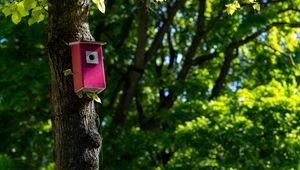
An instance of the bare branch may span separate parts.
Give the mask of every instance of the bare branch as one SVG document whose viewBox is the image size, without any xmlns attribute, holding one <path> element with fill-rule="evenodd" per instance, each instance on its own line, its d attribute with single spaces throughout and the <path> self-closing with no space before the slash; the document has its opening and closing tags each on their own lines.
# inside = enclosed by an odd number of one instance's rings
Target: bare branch
<svg viewBox="0 0 300 170">
<path fill-rule="evenodd" d="M 204 15 L 206 4 L 205 6 L 206 2 L 205 0 L 200 0 L 198 12 L 197 25 L 196 32 L 192 40 L 191 46 L 189 48 L 186 55 L 182 70 L 180 72 L 177 79 L 180 80 L 185 80 L 186 77 L 191 66 L 192 60 L 197 50 L 199 45 L 205 34 L 205 30 L 204 32 L 205 27 L 204 23 L 205 19 L 205 15 Z M 164 108 L 170 108 L 173 104 L 176 99 L 177 95 L 179 91 L 175 89 L 171 89 L 168 96 L 163 100 L 160 102 L 159 109 Z"/>
<path fill-rule="evenodd" d="M 233 43 L 229 45 L 229 48 L 237 48 L 249 42 L 254 40 L 255 39 L 260 35 L 265 32 L 266 32 L 271 29 L 271 28 L 275 26 L 279 26 L 286 25 L 290 27 L 300 27 L 300 24 L 295 24 L 283 22 L 275 22 L 271 24 L 265 27 L 265 28 L 258 31 L 250 35 L 239 41 Z"/>
<path fill-rule="evenodd" d="M 146 53 L 146 58 L 145 62 L 149 61 L 150 59 L 154 54 L 160 46 L 162 42 L 163 38 L 165 34 L 169 29 L 169 28 L 173 21 L 174 17 L 179 9 L 183 6 L 186 1 L 187 0 L 177 0 L 174 4 L 169 11 L 167 20 L 163 23 L 163 25 L 159 30 L 156 35 L 153 42 L 152 43 L 149 49 Z"/>
<path fill-rule="evenodd" d="M 256 41 L 257 44 L 260 44 L 276 52 L 278 52 L 282 55 L 289 58 L 290 62 L 294 68 L 297 68 L 295 69 L 300 70 L 298 66 L 296 64 L 294 60 L 292 55 L 280 50 L 276 49 L 273 47 L 265 43 L 263 43 Z"/>
<path fill-rule="evenodd" d="M 191 62 L 191 65 L 200 65 L 204 63 L 206 61 L 207 61 L 211 60 L 217 56 L 217 53 L 208 53 L 210 54 L 206 54 L 196 58 Z"/>
<path fill-rule="evenodd" d="M 288 23 L 284 23 L 276 22 L 271 24 L 264 29 L 258 31 L 248 36 L 242 40 L 231 44 L 227 47 L 227 49 L 225 53 L 225 60 L 223 66 L 222 66 L 220 74 L 213 88 L 211 96 L 210 95 L 209 100 L 211 100 L 215 97 L 219 96 L 221 90 L 223 85 L 225 82 L 226 76 L 228 73 L 230 66 L 231 63 L 234 58 L 231 57 L 234 49 L 238 49 L 241 46 L 249 42 L 254 40 L 260 35 L 264 32 L 266 32 L 275 26 L 288 25 L 292 25 Z M 292 59 L 290 55 L 286 55 L 290 58 L 290 60 L 294 67 L 295 65 L 295 63 L 293 61 L 293 57 Z"/>
<path fill-rule="evenodd" d="M 170 29 L 167 34 L 168 44 L 169 49 L 170 61 L 168 67 L 168 69 L 172 68 L 175 60 L 176 56 L 177 55 L 173 45 L 173 41 L 172 39 Z"/>
<path fill-rule="evenodd" d="M 271 24 L 263 29 L 260 30 L 246 37 L 239 41 L 231 43 L 226 49 L 225 53 L 229 53 L 227 55 L 229 56 L 231 52 L 229 51 L 232 51 L 249 42 L 252 41 L 264 32 L 265 32 L 269 30 L 274 26 L 279 26 L 288 24 L 286 23 L 281 23 L 277 22 Z M 214 53 L 212 54 L 207 54 L 203 56 L 197 58 L 193 60 L 186 57 L 183 67 L 178 77 L 178 80 L 185 80 L 188 73 L 192 65 L 197 63 L 200 64 L 204 63 L 205 61 L 210 60 L 217 56 L 218 55 Z M 224 69 L 221 72 L 222 75 L 218 76 L 220 77 L 217 83 L 218 84 L 214 93 L 211 98 L 212 98 L 218 95 L 225 80 L 225 77 L 229 68 L 231 60 L 228 57 L 222 68 Z M 171 89 L 168 96 L 161 102 L 159 108 L 171 108 L 179 92 L 173 89 Z"/>
<path fill-rule="evenodd" d="M 132 14 L 131 14 L 124 23 L 124 26 L 120 35 L 119 40 L 116 46 L 115 45 L 115 49 L 119 49 L 122 48 L 123 45 L 126 39 L 129 35 L 129 31 L 130 32 L 134 17 Z"/>
<path fill-rule="evenodd" d="M 131 102 L 133 97 L 135 94 L 138 82 L 140 79 L 142 75 L 144 68 L 145 49 L 147 41 L 147 15 L 146 10 L 147 12 L 146 2 L 143 0 L 137 0 L 138 25 L 138 40 L 137 44 L 135 57 L 135 61 L 134 65 L 130 68 L 128 73 L 125 78 L 125 83 L 123 89 L 123 93 L 121 97 L 120 101 L 118 105 L 117 112 L 113 117 L 113 121 L 115 124 L 122 125 L 125 121 L 128 111 Z"/>
<path fill-rule="evenodd" d="M 145 116 L 142 105 L 140 103 L 138 99 L 138 97 L 136 94 L 135 98 L 135 102 L 139 118 L 140 127 L 141 126 L 143 126 L 145 120 Z"/>
<path fill-rule="evenodd" d="M 186 78 L 188 71 L 190 68 L 192 59 L 194 56 L 202 39 L 204 38 L 205 32 L 204 28 L 205 26 L 204 24 L 205 20 L 205 16 L 204 14 L 206 5 L 206 1 L 204 0 L 200 0 L 198 13 L 197 24 L 196 33 L 193 38 L 191 45 L 188 50 L 186 55 L 183 67 L 179 74 L 178 78 L 179 80 L 183 80 Z"/>
<path fill-rule="evenodd" d="M 180 0 L 176 1 L 169 11 L 168 18 L 163 25 L 159 30 L 155 37 L 153 42 L 149 50 L 145 53 L 145 49 L 147 41 L 147 24 L 146 20 L 147 16 L 146 12 L 147 10 L 146 5 L 146 1 L 142 0 L 137 0 L 138 20 L 138 41 L 136 50 L 135 61 L 134 65 L 130 68 L 128 73 L 125 79 L 126 79 L 123 89 L 123 93 L 119 102 L 117 112 L 113 118 L 113 122 L 120 125 L 124 123 L 126 118 L 129 107 L 136 90 L 139 81 L 142 76 L 145 66 L 147 62 L 150 58 L 157 50 L 161 44 L 164 35 L 168 30 L 170 26 L 173 21 L 174 17 L 177 12 L 184 4 L 186 0 Z"/>
<path fill-rule="evenodd" d="M 236 48 L 236 52 L 233 56 L 234 49 L 230 48 L 229 47 L 225 53 L 225 59 L 223 64 L 219 75 L 212 90 L 212 93 L 210 97 L 209 96 L 209 100 L 211 100 L 219 95 L 224 83 L 225 83 L 226 77 L 230 68 L 231 63 L 235 57 L 236 58 L 238 55 L 238 51 Z"/>
</svg>

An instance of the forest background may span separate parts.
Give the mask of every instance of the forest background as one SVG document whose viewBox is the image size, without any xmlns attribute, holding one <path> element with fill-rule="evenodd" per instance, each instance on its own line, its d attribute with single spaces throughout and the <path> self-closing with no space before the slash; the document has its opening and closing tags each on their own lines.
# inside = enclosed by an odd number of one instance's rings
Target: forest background
<svg viewBox="0 0 300 170">
<path fill-rule="evenodd" d="M 164 2 L 145 1 L 144 12 L 137 13 L 139 9 L 133 0 L 118 1 L 110 0 L 106 2 L 106 14 L 100 13 L 96 5 L 91 4 L 89 12 L 90 30 L 97 41 L 105 42 L 104 51 L 107 88 L 101 94 L 102 104 L 95 105 L 100 118 L 100 133 L 104 139 L 100 156 L 100 169 L 116 170 L 153 169 L 157 170 L 172 169 L 300 169 L 300 69 L 300 49 L 299 45 L 300 29 L 300 0 L 254 0 L 234 1 L 212 0 L 168 0 Z M 55 169 L 52 153 L 53 143 L 50 102 L 50 70 L 48 62 L 46 41 L 48 21 L 46 0 L 37 0 L 35 5 L 31 6 L 27 16 L 18 5 L 21 1 L 7 1 L 1 0 L 0 8 L 0 48 L 0 169 Z M 4 11 L 12 2 L 17 5 L 10 14 Z M 65 43 L 62 36 L 60 41 Z"/>
</svg>

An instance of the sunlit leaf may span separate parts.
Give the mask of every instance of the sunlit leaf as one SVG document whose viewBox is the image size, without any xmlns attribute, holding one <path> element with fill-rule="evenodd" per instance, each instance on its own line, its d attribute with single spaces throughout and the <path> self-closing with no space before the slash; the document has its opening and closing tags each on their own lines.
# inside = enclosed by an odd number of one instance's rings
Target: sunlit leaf
<svg viewBox="0 0 300 170">
<path fill-rule="evenodd" d="M 10 14 L 14 11 L 10 10 L 12 9 L 8 7 L 4 9 L 3 9 L 2 13 L 3 12 L 5 16 L 7 16 L 12 15 Z"/>
<path fill-rule="evenodd" d="M 28 9 L 27 11 L 24 7 L 24 2 L 22 1 L 23 2 L 19 2 L 17 5 L 17 9 L 21 16 L 22 17 L 29 15 Z"/>
<path fill-rule="evenodd" d="M 41 13 L 38 17 L 37 22 L 38 23 L 44 20 L 45 16 L 42 14 Z"/>
<path fill-rule="evenodd" d="M 97 6 L 100 11 L 100 12 L 105 13 L 106 9 L 105 5 L 104 0 L 93 0 L 93 1 Z"/>
<path fill-rule="evenodd" d="M 86 93 L 87 97 L 88 97 L 92 99 L 93 99 L 93 93 L 92 92 L 88 92 Z"/>
<path fill-rule="evenodd" d="M 29 18 L 28 21 L 28 25 L 30 26 L 36 22 L 34 18 Z"/>
<path fill-rule="evenodd" d="M 226 6 L 226 10 L 229 15 L 232 15 L 239 7 L 240 9 L 240 5 L 238 1 L 235 1 L 232 3 L 224 5 Z"/>
<path fill-rule="evenodd" d="M 100 103 L 101 103 L 101 100 L 97 94 L 93 94 L 92 99 L 97 102 Z"/>
<path fill-rule="evenodd" d="M 71 69 L 68 69 L 63 71 L 64 75 L 64 76 L 68 76 L 73 74 Z"/>
<path fill-rule="evenodd" d="M 21 15 L 20 17 L 19 11 L 18 13 L 17 11 L 13 13 L 11 18 L 14 24 L 18 24 L 21 20 Z"/>
<path fill-rule="evenodd" d="M 254 10 L 259 11 L 260 9 L 260 4 L 258 3 L 254 3 L 252 6 Z"/>
<path fill-rule="evenodd" d="M 24 0 L 24 8 L 27 10 L 29 10 L 35 7 L 36 7 L 37 3 L 36 0 Z"/>
<path fill-rule="evenodd" d="M 79 97 L 77 98 L 82 98 L 83 96 L 83 95 L 82 91 L 79 92 L 75 94 Z"/>
<path fill-rule="evenodd" d="M 254 3 L 256 1 L 254 0 L 246 0 L 246 3 Z"/>
</svg>

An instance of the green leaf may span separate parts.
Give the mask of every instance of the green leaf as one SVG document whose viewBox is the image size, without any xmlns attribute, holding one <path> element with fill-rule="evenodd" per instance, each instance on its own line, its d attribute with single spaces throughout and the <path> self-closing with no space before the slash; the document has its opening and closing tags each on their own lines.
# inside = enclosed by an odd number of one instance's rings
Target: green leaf
<svg viewBox="0 0 300 170">
<path fill-rule="evenodd" d="M 73 74 L 71 69 L 68 69 L 63 71 L 64 75 L 64 76 L 68 76 Z"/>
<path fill-rule="evenodd" d="M 17 9 L 17 2 L 15 1 L 14 0 L 11 4 L 1 11 L 3 12 L 5 16 L 8 16 L 12 14 L 15 10 L 16 7 Z"/>
<path fill-rule="evenodd" d="M 256 1 L 254 0 L 246 0 L 246 3 L 254 3 Z"/>
<path fill-rule="evenodd" d="M 17 11 L 13 13 L 11 18 L 14 24 L 18 24 L 21 20 L 21 15 L 20 17 L 19 11 L 18 13 Z"/>
<path fill-rule="evenodd" d="M 92 99 L 93 97 L 93 93 L 89 92 L 85 93 L 88 95 L 86 96 Z"/>
<path fill-rule="evenodd" d="M 26 0 L 22 1 L 24 2 L 24 8 L 27 10 L 29 10 L 36 7 L 37 3 L 35 0 Z"/>
<path fill-rule="evenodd" d="M 236 8 L 231 4 L 227 4 L 226 6 L 226 10 L 229 16 L 230 15 L 231 15 L 235 12 Z"/>
<path fill-rule="evenodd" d="M 224 5 L 226 6 L 226 10 L 228 14 L 228 15 L 232 15 L 239 7 L 240 9 L 240 5 L 238 1 L 235 1 L 232 3 Z"/>
<path fill-rule="evenodd" d="M 38 17 L 37 23 L 38 23 L 44 20 L 44 15 L 42 14 L 41 13 Z"/>
<path fill-rule="evenodd" d="M 256 3 L 252 5 L 253 9 L 257 11 L 261 10 L 260 9 L 260 4 L 258 3 Z"/>
<path fill-rule="evenodd" d="M 233 5 L 237 8 L 240 8 L 240 5 L 238 1 L 234 1 Z"/>
<path fill-rule="evenodd" d="M 32 12 L 41 12 L 41 11 L 43 8 L 39 6 L 34 8 L 33 8 Z"/>
<path fill-rule="evenodd" d="M 12 14 L 12 9 L 8 7 L 4 9 L 2 10 L 4 11 L 2 11 L 6 17 Z"/>
<path fill-rule="evenodd" d="M 95 2 L 97 6 L 100 11 L 100 12 L 105 13 L 106 8 L 105 5 L 104 0 L 93 0 L 94 4 Z"/>
<path fill-rule="evenodd" d="M 31 25 L 35 23 L 38 23 L 44 20 L 45 16 L 43 13 L 43 8 L 41 7 L 35 7 L 34 9 L 33 7 L 32 13 L 32 17 L 28 20 L 28 24 Z"/>
<path fill-rule="evenodd" d="M 83 95 L 82 91 L 78 91 L 80 92 L 76 93 L 78 97 L 78 98 L 82 98 L 83 96 Z"/>
<path fill-rule="evenodd" d="M 28 9 L 27 11 L 24 7 L 24 2 L 23 1 L 17 4 L 17 9 L 20 14 L 21 18 L 22 17 L 29 15 Z"/>
<path fill-rule="evenodd" d="M 101 103 L 101 99 L 99 98 L 97 94 L 93 94 L 92 99 L 97 102 L 100 103 Z"/>
<path fill-rule="evenodd" d="M 36 22 L 34 18 L 32 17 L 33 18 L 29 18 L 28 23 L 29 27 L 30 26 Z"/>
<path fill-rule="evenodd" d="M 87 98 L 88 97 L 95 101 L 99 103 L 101 103 L 101 100 L 96 93 L 90 92 L 85 93 L 87 94 Z"/>
</svg>

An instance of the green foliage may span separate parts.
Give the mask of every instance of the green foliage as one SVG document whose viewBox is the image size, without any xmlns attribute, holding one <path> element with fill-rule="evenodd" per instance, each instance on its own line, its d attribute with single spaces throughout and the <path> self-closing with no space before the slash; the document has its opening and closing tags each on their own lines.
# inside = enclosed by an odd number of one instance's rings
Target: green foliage
<svg viewBox="0 0 300 170">
<path fill-rule="evenodd" d="M 0 155 L 0 169 L 11 170 L 15 169 L 15 165 L 13 161 L 6 155 Z"/>
<path fill-rule="evenodd" d="M 43 42 L 45 36 L 46 28 L 46 24 L 41 24 L 30 27 L 21 22 L 16 26 L 8 20 L 5 20 L 3 15 L 0 15 L 0 25 L 2 25 L 0 36 L 0 61 L 0 127 L 0 169 L 10 170 L 21 169 L 39 169 L 53 165 L 52 156 L 52 147 L 51 126 L 50 115 L 49 96 L 48 92 L 49 88 L 49 80 L 50 76 L 48 62 L 46 58 Z"/>
<path fill-rule="evenodd" d="M 230 3 L 225 5 L 226 7 L 226 11 L 228 14 L 229 15 L 233 15 L 234 12 L 241 7 L 239 1 L 236 0 L 232 3 Z M 257 11 L 260 11 L 260 4 L 254 0 L 245 0 L 245 3 L 252 6 L 253 9 Z"/>
<path fill-rule="evenodd" d="M 231 15 L 239 8 L 240 8 L 240 5 L 238 1 L 234 1 L 233 3 L 229 4 L 226 5 L 227 11 L 228 14 Z"/>
<path fill-rule="evenodd" d="M 217 167 L 217 169 L 227 169 L 231 168 L 240 169 L 252 169 L 256 168 L 261 169 L 296 169 L 299 162 L 299 148 L 300 144 L 299 135 L 300 123 L 299 116 L 300 112 L 299 107 L 300 103 L 299 90 L 296 84 L 281 83 L 274 80 L 268 84 L 260 86 L 250 91 L 247 89 L 239 89 L 235 95 L 221 97 L 206 104 L 190 102 L 185 104 L 199 105 L 196 110 L 195 118 L 178 125 L 175 132 L 177 138 L 176 141 L 186 141 L 179 144 L 174 151 L 174 157 L 170 162 L 171 169 L 179 168 L 186 169 L 190 167 L 197 167 L 208 168 Z M 191 140 L 183 140 L 187 138 Z M 188 166 L 185 162 L 189 162 Z"/>
<path fill-rule="evenodd" d="M 129 107 L 125 123 L 121 126 L 114 125 L 113 118 L 120 102 L 120 96 L 124 93 L 123 84 L 131 78 L 126 76 L 135 61 L 138 26 L 135 1 L 108 1 L 105 5 L 108 12 L 103 16 L 96 5 L 90 7 L 90 27 L 97 41 L 107 42 L 104 51 L 107 87 L 101 94 L 103 104 L 96 106 L 101 118 L 101 134 L 104 138 L 100 158 L 101 166 L 108 170 L 171 169 L 276 169 L 280 170 L 299 169 L 300 123 L 299 71 L 296 67 L 300 67 L 299 28 L 299 0 L 276 1 L 261 1 L 247 0 L 235 1 L 207 0 L 204 16 L 205 35 L 190 62 L 203 54 L 216 53 L 214 58 L 201 64 L 195 64 L 191 66 L 185 80 L 177 79 L 185 61 L 187 51 L 195 35 L 199 1 L 188 0 L 178 12 L 158 49 L 149 61 L 135 90 L 135 95 Z M 55 169 L 52 156 L 52 144 L 49 95 L 50 76 L 45 45 L 47 29 L 46 20 L 46 2 L 33 0 L 24 0 L 0 5 L 3 14 L 0 14 L 0 76 L 0 169 Z M 157 33 L 170 14 L 167 8 L 176 2 L 171 0 L 157 5 L 151 1 L 147 12 L 148 16 L 147 49 L 149 49 Z M 228 46 L 245 40 L 258 31 L 262 33 L 248 42 L 236 47 L 234 57 L 218 98 L 208 100 L 224 62 Z M 162 100 L 175 89 L 177 95 L 174 104 L 169 108 L 160 108 Z M 172 61 L 171 46 L 174 51 L 174 61 Z M 30 25 L 40 21 L 28 28 L 26 21 Z M 19 25 L 11 24 L 11 17 L 13 21 Z M 89 94 L 91 98 L 99 99 Z M 67 70 L 66 75 L 71 74 Z"/>
<path fill-rule="evenodd" d="M 2 11 L 6 17 L 10 15 L 11 15 L 11 19 L 14 24 L 18 24 L 21 21 L 22 17 L 25 17 L 29 15 L 30 17 L 28 20 L 28 25 L 31 25 L 35 23 L 39 23 L 44 20 L 46 13 L 47 5 L 47 1 L 45 0 L 24 0 L 22 1 L 14 1 L 5 7 Z"/>
</svg>

